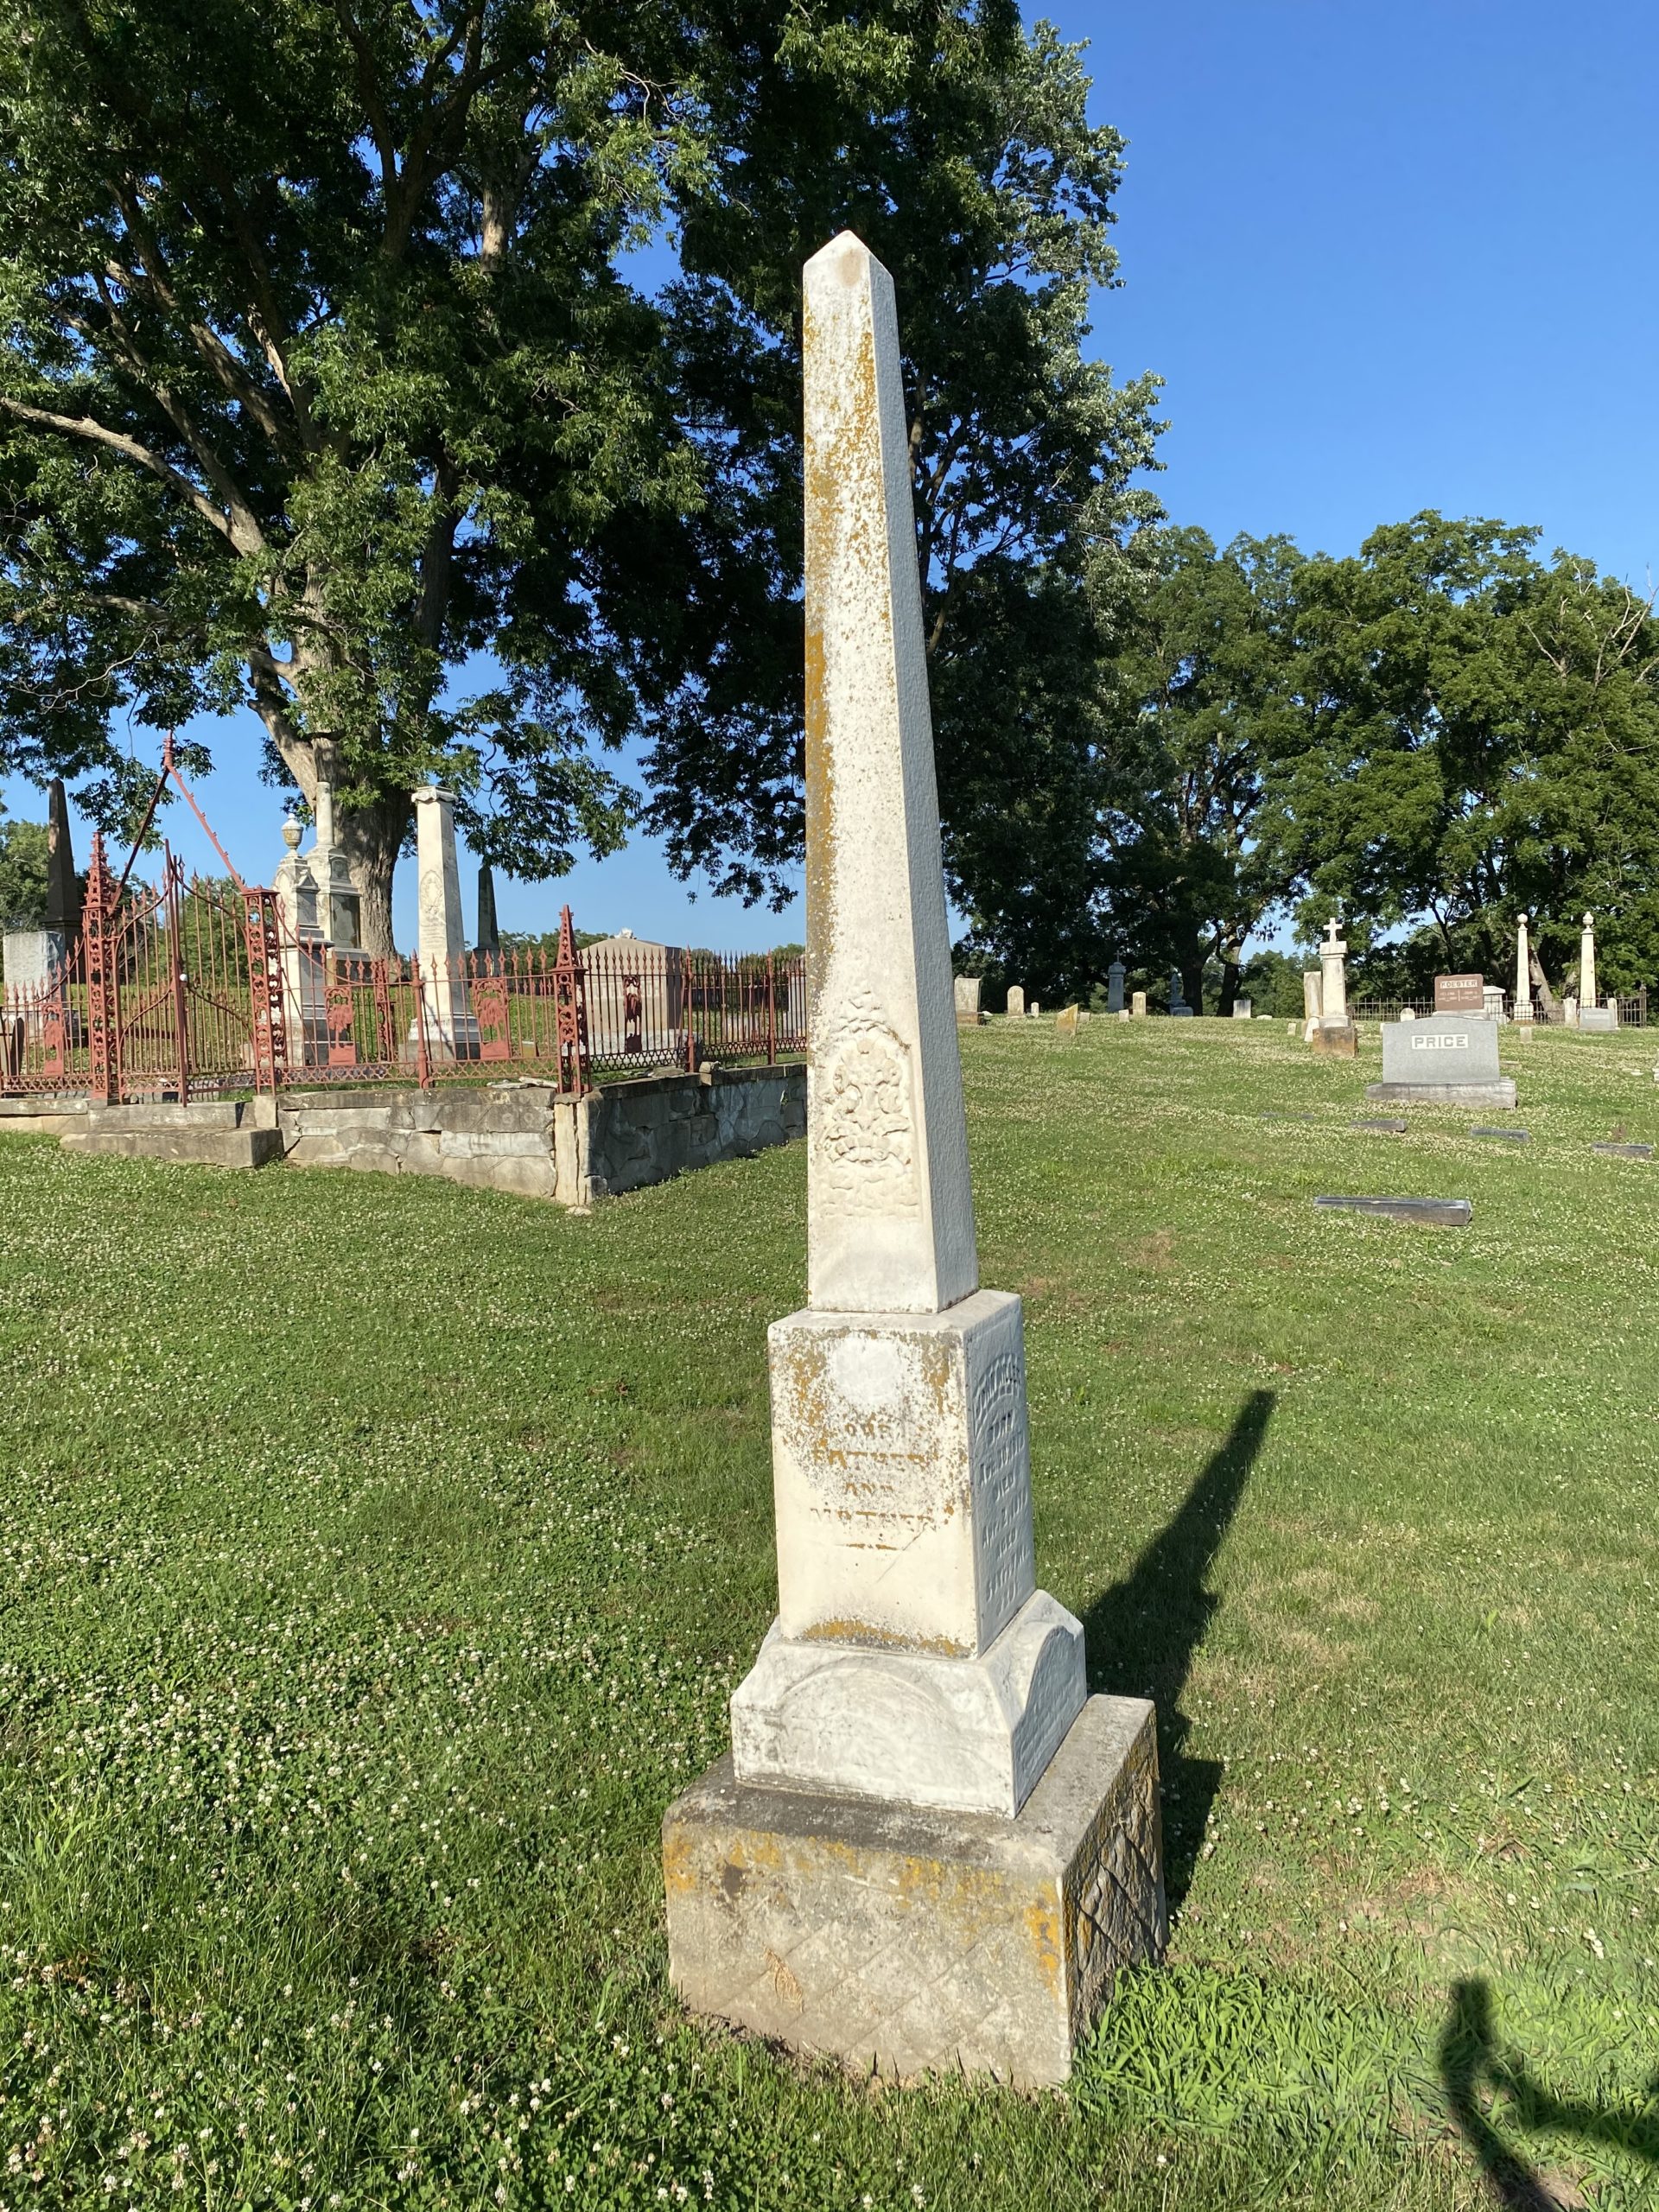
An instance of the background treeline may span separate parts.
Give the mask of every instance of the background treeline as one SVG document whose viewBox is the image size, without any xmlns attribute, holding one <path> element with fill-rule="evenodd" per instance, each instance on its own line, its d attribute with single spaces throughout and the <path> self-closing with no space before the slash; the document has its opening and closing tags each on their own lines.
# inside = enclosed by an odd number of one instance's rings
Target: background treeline
<svg viewBox="0 0 1659 2212">
<path fill-rule="evenodd" d="M 1598 914 L 1604 987 L 1628 990 L 1659 974 L 1659 631 L 1650 601 L 1568 554 L 1539 559 L 1535 530 L 1426 513 L 1374 532 L 1353 557 L 1305 556 L 1285 538 L 1239 538 L 1221 550 L 1199 530 L 1158 528 L 1141 534 L 1144 580 L 1095 660 L 1070 715 L 1065 804 L 1012 779 L 997 817 L 954 842 L 958 892 L 972 920 L 959 957 L 995 982 L 1021 981 L 1047 997 L 1087 995 L 1117 956 L 1163 1001 L 1171 969 L 1181 971 L 1189 1002 L 1225 1011 L 1238 988 L 1275 1011 L 1300 1010 L 1300 959 L 1260 955 L 1240 979 L 1248 942 L 1288 921 L 1300 946 L 1310 946 L 1333 911 L 1342 913 L 1358 992 L 1389 998 L 1427 995 L 1436 971 L 1476 969 L 1512 985 L 1516 917 L 1531 915 L 1535 982 L 1573 982 L 1582 911 Z"/>
</svg>

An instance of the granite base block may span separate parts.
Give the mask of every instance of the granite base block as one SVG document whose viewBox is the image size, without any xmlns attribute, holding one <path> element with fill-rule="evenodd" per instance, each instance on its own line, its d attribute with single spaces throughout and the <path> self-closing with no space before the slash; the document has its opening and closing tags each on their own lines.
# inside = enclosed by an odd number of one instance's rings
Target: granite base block
<svg viewBox="0 0 1659 2212">
<path fill-rule="evenodd" d="M 1357 1029 L 1351 1022 L 1322 1022 L 1311 1027 L 1308 1041 L 1315 1057 L 1356 1058 L 1357 1052 Z"/>
<path fill-rule="evenodd" d="M 904 2079 L 941 2071 L 984 2074 L 1026 2088 L 1064 2082 L 1075 2050 L 1109 2000 L 1120 1968 L 1161 1959 L 1166 1938 L 1154 1715 L 1147 1700 L 1091 1697 L 1017 1816 L 949 1812 L 737 1783 L 728 1756 L 669 1808 L 663 1834 L 671 1978 L 687 2006 L 788 2044 Z"/>
<path fill-rule="evenodd" d="M 1475 1106 L 1513 1109 L 1517 1104 L 1516 1080 L 1502 1077 L 1491 1082 L 1465 1082 L 1445 1084 L 1375 1083 L 1366 1085 L 1366 1097 L 1374 1101 Z"/>
</svg>

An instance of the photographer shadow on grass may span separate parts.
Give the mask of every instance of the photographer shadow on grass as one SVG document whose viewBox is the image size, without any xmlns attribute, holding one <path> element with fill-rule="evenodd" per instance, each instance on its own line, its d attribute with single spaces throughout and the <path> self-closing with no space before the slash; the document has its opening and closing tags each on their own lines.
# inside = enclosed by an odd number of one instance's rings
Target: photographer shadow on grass
<svg viewBox="0 0 1659 2212">
<path fill-rule="evenodd" d="M 1258 1389 L 1247 1399 L 1225 1440 L 1207 1462 L 1176 1515 L 1141 1553 L 1129 1575 L 1098 1596 L 1084 1616 L 1091 1688 L 1124 1695 L 1150 1696 L 1156 1700 L 1163 1803 L 1166 1888 L 1171 1913 L 1178 1910 L 1190 1883 L 1224 1769 L 1221 1761 L 1188 1757 L 1184 1749 L 1192 1725 L 1179 1707 L 1197 1654 L 1221 1599 L 1205 1586 L 1262 1446 L 1276 1400 L 1274 1392 Z"/>
<path fill-rule="evenodd" d="M 1440 2065 L 1448 2111 L 1478 2162 L 1495 2200 L 1509 2212 L 1560 2212 L 1587 2202 L 1564 2177 L 1539 2171 L 1506 2143 L 1485 2109 L 1482 2093 L 1507 2100 L 1509 2119 L 1522 2130 L 1548 2130 L 1614 2145 L 1650 2163 L 1659 2163 L 1659 2081 L 1651 2082 L 1640 2106 L 1605 2107 L 1552 2095 L 1536 2082 L 1518 2050 L 1498 2041 L 1494 2031 L 1491 1988 L 1483 1978 L 1474 1977 L 1452 1984 L 1450 2011 L 1440 2040 Z"/>
</svg>

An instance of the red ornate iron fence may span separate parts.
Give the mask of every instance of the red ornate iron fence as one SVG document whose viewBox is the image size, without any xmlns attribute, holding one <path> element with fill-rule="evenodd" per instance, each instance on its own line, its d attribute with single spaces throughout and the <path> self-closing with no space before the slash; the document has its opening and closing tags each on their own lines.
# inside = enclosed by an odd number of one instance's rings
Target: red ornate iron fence
<svg viewBox="0 0 1659 2212">
<path fill-rule="evenodd" d="M 578 951 L 568 908 L 564 909 L 558 950 L 472 955 L 435 966 L 416 960 L 384 962 L 318 950 L 308 957 L 321 963 L 308 998 L 326 1003 L 326 1034 L 307 1023 L 304 1057 L 309 1080 L 362 1082 L 416 1074 L 423 1084 L 498 1069 L 545 1077 L 567 1092 L 591 1083 L 716 1062 L 772 1061 L 804 1053 L 806 1043 L 805 965 L 801 958 L 696 953 L 618 940 Z M 297 1080 L 300 1056 L 290 1046 L 289 1081 Z"/>
<path fill-rule="evenodd" d="M 81 1095 L 99 1104 L 334 1084 L 487 1079 L 513 1071 L 575 1093 L 602 1081 L 715 1062 L 776 1061 L 806 1050 L 804 962 L 772 956 L 720 956 L 617 940 L 579 951 L 567 906 L 556 953 L 474 954 L 437 968 L 412 958 L 372 959 L 292 933 L 272 890 L 209 879 L 189 880 L 168 851 L 156 886 L 114 878 L 94 838 L 81 939 L 41 984 L 0 992 L 0 1093 Z"/>
</svg>

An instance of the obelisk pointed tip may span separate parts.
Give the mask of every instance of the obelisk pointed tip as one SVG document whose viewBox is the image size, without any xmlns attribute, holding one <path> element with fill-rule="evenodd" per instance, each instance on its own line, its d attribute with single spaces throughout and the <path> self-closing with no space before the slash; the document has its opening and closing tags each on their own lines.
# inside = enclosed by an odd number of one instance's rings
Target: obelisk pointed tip
<svg viewBox="0 0 1659 2212">
<path fill-rule="evenodd" d="M 859 282 L 870 270 L 882 270 L 882 264 L 856 232 L 846 228 L 833 238 L 805 263 L 804 274 L 807 283 L 838 281 L 849 286 Z"/>
</svg>

